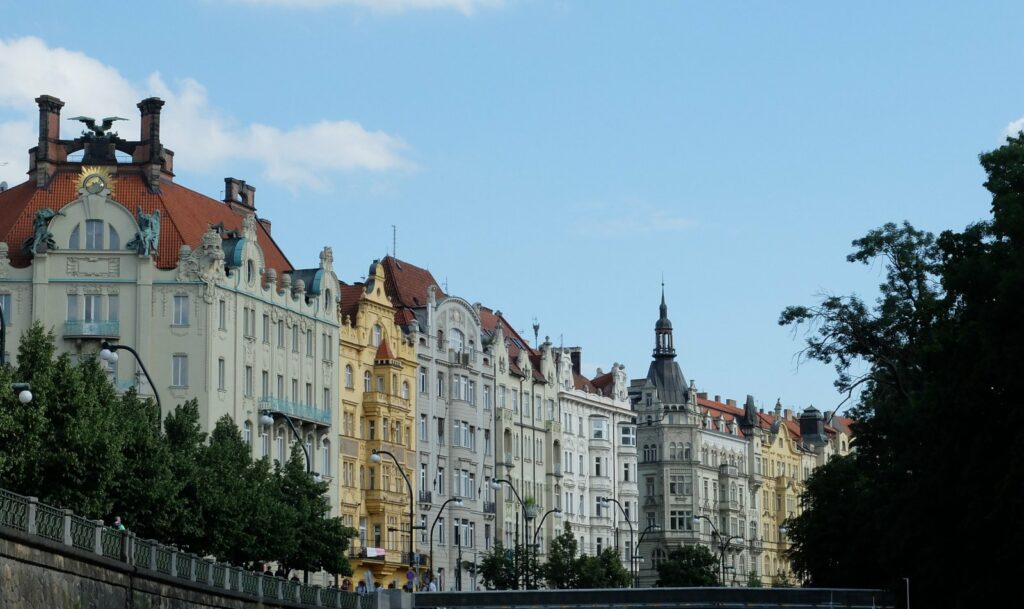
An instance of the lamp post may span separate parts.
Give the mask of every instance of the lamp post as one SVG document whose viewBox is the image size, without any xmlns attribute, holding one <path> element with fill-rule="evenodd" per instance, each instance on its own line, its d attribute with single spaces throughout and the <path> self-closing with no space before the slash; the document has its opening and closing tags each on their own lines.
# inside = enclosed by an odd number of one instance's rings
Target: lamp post
<svg viewBox="0 0 1024 609">
<path fill-rule="evenodd" d="M 693 523 L 695 527 L 699 525 L 700 520 L 705 520 L 710 524 L 713 531 L 712 536 L 719 538 L 720 558 L 720 585 L 725 586 L 725 568 L 724 557 L 729 545 L 733 539 L 742 539 L 742 536 L 732 535 L 727 537 L 723 543 L 723 537 L 720 533 L 712 520 L 705 515 L 694 515 L 693 519 Z"/>
<path fill-rule="evenodd" d="M 788 529 L 784 524 L 778 527 L 779 535 L 778 548 L 778 553 L 781 559 L 784 555 L 786 550 L 786 545 L 785 537 L 788 533 Z M 780 569 L 780 573 L 776 576 L 780 579 L 782 579 L 785 584 L 789 585 L 789 578 L 788 569 Z"/>
<path fill-rule="evenodd" d="M 539 544 L 538 539 L 545 520 L 546 520 L 547 516 L 554 514 L 555 518 L 560 519 L 563 513 L 560 508 L 554 508 L 547 511 L 541 518 L 533 536 L 533 542 L 531 546 L 533 549 L 535 562 L 539 563 Z"/>
<path fill-rule="evenodd" d="M 370 458 L 373 463 L 381 463 L 381 455 L 389 456 L 393 460 L 406 483 L 409 494 L 409 558 L 410 570 L 414 567 L 413 547 L 414 515 L 414 501 L 412 485 L 407 475 L 395 455 L 388 451 L 384 450 L 372 449 Z"/>
<path fill-rule="evenodd" d="M 274 415 L 279 415 L 284 418 L 288 425 L 291 429 L 305 456 L 307 473 L 312 474 L 311 456 L 299 432 L 291 418 L 286 413 L 269 409 L 262 409 L 260 419 L 261 424 L 271 426 L 275 423 Z M 282 455 L 282 464 L 284 460 Z"/>
<path fill-rule="evenodd" d="M 101 350 L 98 356 L 103 360 L 112 363 L 116 363 L 118 359 L 117 351 L 123 350 L 127 351 L 133 355 L 143 372 L 153 391 L 158 406 L 162 414 L 162 408 L 160 398 L 156 386 L 146 368 L 137 351 L 130 346 L 117 344 L 112 344 L 104 340 L 101 344 Z"/>
<path fill-rule="evenodd" d="M 618 500 L 613 497 L 598 497 L 598 502 L 604 504 L 613 503 L 618 506 L 629 526 L 630 532 L 630 548 L 629 555 L 630 575 L 635 587 L 635 581 L 636 575 L 634 557 L 635 552 L 634 537 L 634 529 L 631 521 L 624 507 Z"/>
<path fill-rule="evenodd" d="M 657 524 L 649 524 L 640 534 L 637 542 L 637 546 L 634 550 L 636 557 L 636 566 L 635 572 L 634 587 L 639 588 L 639 561 L 640 557 L 639 548 L 648 532 L 654 530 L 661 530 L 661 526 Z"/>
<path fill-rule="evenodd" d="M 511 482 L 506 479 L 497 479 L 492 482 L 492 489 L 497 490 L 504 484 L 508 486 L 519 503 L 521 507 L 524 521 L 523 522 L 524 528 L 530 519 L 525 502 L 522 499 Z M 521 574 L 519 568 L 518 561 L 516 561 L 515 571 L 517 587 L 518 587 Z M 515 550 L 517 550 L 519 545 L 519 532 L 517 526 L 515 540 L 515 547 L 513 557 L 516 556 Z"/>
<path fill-rule="evenodd" d="M 0 307 L 0 366 L 6 364 L 6 314 L 1 304 Z M 32 401 L 33 396 L 31 392 L 31 388 L 29 383 L 11 383 L 11 390 L 18 392 L 18 399 L 22 404 L 26 404 Z"/>
<path fill-rule="evenodd" d="M 444 509 L 448 504 L 453 503 L 457 506 L 461 507 L 463 504 L 461 498 L 450 498 L 442 504 L 431 526 L 429 534 L 429 557 L 431 577 L 432 579 L 436 578 L 436 571 L 433 559 L 433 540 L 434 528 L 441 517 Z"/>
</svg>

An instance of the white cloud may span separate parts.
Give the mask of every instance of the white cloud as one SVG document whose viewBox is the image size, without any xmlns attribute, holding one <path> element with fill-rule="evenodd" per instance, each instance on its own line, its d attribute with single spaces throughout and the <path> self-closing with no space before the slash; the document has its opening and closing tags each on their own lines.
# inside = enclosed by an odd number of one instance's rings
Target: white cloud
<svg viewBox="0 0 1024 609">
<path fill-rule="evenodd" d="M 1024 117 L 1021 117 L 1009 123 L 1009 124 L 1004 131 L 1003 136 L 1006 137 L 1015 137 L 1022 131 L 1024 131 Z"/>
<path fill-rule="evenodd" d="M 158 72 L 149 76 L 144 84 L 132 83 L 112 67 L 79 52 L 50 47 L 42 40 L 32 37 L 0 41 L 0 112 L 12 117 L 0 123 L 0 176 L 13 184 L 21 181 L 27 166 L 27 149 L 35 144 L 38 114 L 34 99 L 42 93 L 58 96 L 67 104 L 62 112 L 62 118 L 81 115 L 99 117 L 116 115 L 129 118 L 131 122 L 115 124 L 127 140 L 137 138 L 138 110 L 133 106 L 144 97 L 159 96 L 166 102 L 162 116 L 161 136 L 164 144 L 175 152 L 175 168 L 207 173 L 228 170 L 241 159 L 258 163 L 264 178 L 294 190 L 326 188 L 334 172 L 359 170 L 379 172 L 414 167 L 403 155 L 408 147 L 401 138 L 381 131 L 369 131 L 353 120 L 324 120 L 287 129 L 257 123 L 242 125 L 210 103 L 205 86 L 192 79 L 183 79 L 170 86 Z M 61 126 L 62 137 L 70 138 L 82 127 L 64 120 Z"/>
<path fill-rule="evenodd" d="M 258 5 L 275 6 L 287 8 L 323 8 L 337 6 L 355 6 L 372 10 L 383 13 L 401 13 L 414 10 L 437 9 L 444 9 L 455 10 L 466 15 L 473 15 L 477 10 L 501 6 L 505 0 L 233 0 L 237 2 Z"/>
<path fill-rule="evenodd" d="M 624 205 L 624 213 L 613 217 L 584 219 L 573 228 L 576 234 L 588 237 L 618 237 L 633 236 L 653 233 L 676 232 L 692 229 L 697 225 L 693 220 L 680 215 L 670 210 L 659 209 L 646 206 L 638 206 Z"/>
</svg>

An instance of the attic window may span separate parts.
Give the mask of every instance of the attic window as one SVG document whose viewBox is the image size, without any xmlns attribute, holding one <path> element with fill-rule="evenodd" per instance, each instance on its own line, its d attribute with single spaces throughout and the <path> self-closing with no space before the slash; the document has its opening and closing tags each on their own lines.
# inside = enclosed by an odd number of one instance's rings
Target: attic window
<svg viewBox="0 0 1024 609">
<path fill-rule="evenodd" d="M 254 267 L 254 263 L 252 260 L 248 260 L 246 264 L 246 276 L 247 282 L 251 284 L 254 280 L 255 272 Z"/>
</svg>

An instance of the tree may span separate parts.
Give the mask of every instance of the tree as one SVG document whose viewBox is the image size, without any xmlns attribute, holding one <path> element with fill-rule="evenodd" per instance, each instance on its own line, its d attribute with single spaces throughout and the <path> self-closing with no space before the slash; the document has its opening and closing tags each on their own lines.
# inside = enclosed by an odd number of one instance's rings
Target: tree
<svg viewBox="0 0 1024 609">
<path fill-rule="evenodd" d="M 577 576 L 577 587 L 585 589 L 590 588 L 622 588 L 629 587 L 631 582 L 631 575 L 623 566 L 619 549 L 609 547 L 603 550 L 596 556 L 582 556 L 577 559 L 575 569 Z"/>
<path fill-rule="evenodd" d="M 1017 402 L 1024 393 L 1024 324 L 1020 323 L 1020 303 L 1024 301 L 1024 136 L 1010 137 L 1004 146 L 980 157 L 992 198 L 992 218 L 958 231 L 944 231 L 937 239 L 908 225 L 889 224 L 856 241 L 849 261 L 868 264 L 880 259 L 886 272 L 878 300 L 871 306 L 855 296 L 829 296 L 813 307 L 788 307 L 779 319 L 782 324 L 808 324 L 812 329 L 803 356 L 836 366 L 838 387 L 854 402 L 855 452 L 850 458 L 834 460 L 813 475 L 804 491 L 804 512 L 791 521 L 792 559 L 810 584 L 900 588 L 904 577 L 914 582 L 915 605 L 962 607 L 995 604 L 1003 585 L 989 559 L 959 561 L 955 569 L 947 567 L 953 539 L 958 556 L 990 557 L 1014 554 L 1024 539 L 1022 527 L 1006 527 L 1024 507 L 1024 457 L 1017 447 L 1024 441 L 1024 416 Z M 968 498 L 952 513 L 934 508 L 954 495 Z M 838 522 L 846 530 L 854 523 L 856 534 L 836 535 Z"/>
<path fill-rule="evenodd" d="M 751 588 L 758 588 L 762 587 L 762 582 L 760 577 L 755 570 L 750 570 L 747 575 L 746 587 Z"/>
<path fill-rule="evenodd" d="M 497 540 L 491 550 L 484 553 L 479 565 L 479 571 L 482 583 L 487 588 L 493 590 L 508 590 L 518 588 L 515 570 L 514 553 L 512 549 L 505 549 L 501 541 Z"/>
<path fill-rule="evenodd" d="M 657 564 L 658 578 L 656 583 L 657 587 L 699 587 L 714 586 L 718 584 L 719 559 L 706 547 L 701 545 L 685 545 L 672 549 L 669 553 L 667 559 Z"/>
<path fill-rule="evenodd" d="M 577 558 L 578 544 L 569 522 L 565 522 L 564 531 L 552 540 L 548 550 L 547 561 L 541 569 L 548 588 L 555 589 L 572 589 L 578 587 Z"/>
</svg>

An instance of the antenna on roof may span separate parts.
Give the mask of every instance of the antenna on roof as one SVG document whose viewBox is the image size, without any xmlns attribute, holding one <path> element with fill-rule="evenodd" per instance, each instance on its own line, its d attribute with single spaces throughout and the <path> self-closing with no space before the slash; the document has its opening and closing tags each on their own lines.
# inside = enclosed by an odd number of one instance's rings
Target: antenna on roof
<svg viewBox="0 0 1024 609">
<path fill-rule="evenodd" d="M 444 292 L 447 293 L 448 293 L 448 279 L 446 275 L 444 282 Z"/>
<path fill-rule="evenodd" d="M 397 258 L 396 248 L 397 238 L 397 230 L 396 225 L 392 225 L 393 236 L 392 253 L 392 257 Z"/>
<path fill-rule="evenodd" d="M 540 325 L 536 317 L 534 317 L 532 327 L 534 331 L 535 341 L 534 346 L 539 346 L 539 333 Z"/>
</svg>

